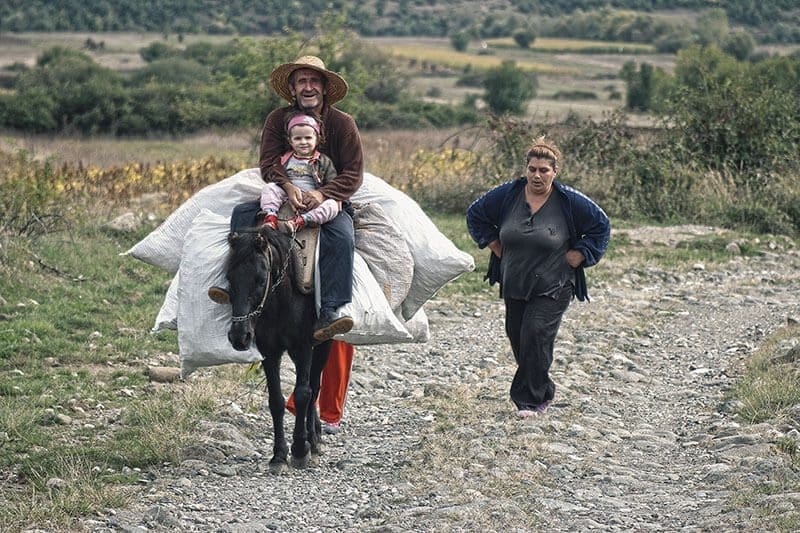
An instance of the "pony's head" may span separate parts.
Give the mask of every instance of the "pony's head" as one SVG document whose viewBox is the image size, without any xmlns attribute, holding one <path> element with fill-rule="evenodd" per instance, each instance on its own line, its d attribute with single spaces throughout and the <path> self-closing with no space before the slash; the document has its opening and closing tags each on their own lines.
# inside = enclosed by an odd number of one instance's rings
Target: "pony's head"
<svg viewBox="0 0 800 533">
<path fill-rule="evenodd" d="M 244 232 L 232 232 L 228 238 L 230 252 L 226 268 L 226 276 L 228 283 L 233 316 L 228 338 L 234 349 L 243 351 L 249 348 L 253 340 L 254 330 L 253 326 L 268 298 L 271 284 L 275 282 L 272 275 L 274 255 L 278 255 L 270 245 L 270 228 L 263 227 L 256 230 Z"/>
</svg>

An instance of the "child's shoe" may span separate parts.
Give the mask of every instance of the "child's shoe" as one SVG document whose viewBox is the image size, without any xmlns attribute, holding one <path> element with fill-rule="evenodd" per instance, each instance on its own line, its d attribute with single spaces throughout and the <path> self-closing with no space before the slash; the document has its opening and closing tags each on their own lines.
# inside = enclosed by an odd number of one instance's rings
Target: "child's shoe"
<svg viewBox="0 0 800 533">
<path fill-rule="evenodd" d="M 263 225 L 271 227 L 274 231 L 278 229 L 278 219 L 275 213 L 269 213 L 264 216 Z"/>
</svg>

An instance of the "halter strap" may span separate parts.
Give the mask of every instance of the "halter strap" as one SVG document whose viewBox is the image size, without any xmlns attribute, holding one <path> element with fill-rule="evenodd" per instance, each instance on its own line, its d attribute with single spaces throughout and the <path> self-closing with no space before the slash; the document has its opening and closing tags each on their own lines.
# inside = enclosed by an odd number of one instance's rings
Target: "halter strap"
<svg viewBox="0 0 800 533">
<path fill-rule="evenodd" d="M 282 282 L 288 267 L 291 256 L 291 248 L 286 255 L 286 259 L 274 283 L 270 284 L 271 278 L 271 273 L 273 261 L 272 246 L 268 241 L 267 244 L 266 254 L 267 254 L 270 267 L 268 271 L 266 284 L 263 296 L 258 306 L 252 311 L 246 315 L 234 316 L 231 317 L 232 322 L 241 322 L 256 318 L 260 315 L 270 293 L 274 291 Z"/>
</svg>

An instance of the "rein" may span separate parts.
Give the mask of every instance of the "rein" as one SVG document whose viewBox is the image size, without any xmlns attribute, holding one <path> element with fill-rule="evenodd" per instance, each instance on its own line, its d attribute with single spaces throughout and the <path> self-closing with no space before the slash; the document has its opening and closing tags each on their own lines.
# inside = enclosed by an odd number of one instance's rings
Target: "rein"
<svg viewBox="0 0 800 533">
<path fill-rule="evenodd" d="M 260 315 L 270 293 L 272 293 L 282 282 L 288 269 L 289 263 L 291 259 L 291 246 L 286 255 L 286 259 L 274 283 L 270 284 L 271 276 L 271 268 L 273 263 L 272 258 L 272 245 L 268 243 L 266 253 L 270 266 L 270 268 L 267 274 L 267 279 L 264 294 L 258 306 L 252 311 L 246 315 L 232 316 L 231 318 L 232 322 L 242 322 L 256 318 Z"/>
</svg>

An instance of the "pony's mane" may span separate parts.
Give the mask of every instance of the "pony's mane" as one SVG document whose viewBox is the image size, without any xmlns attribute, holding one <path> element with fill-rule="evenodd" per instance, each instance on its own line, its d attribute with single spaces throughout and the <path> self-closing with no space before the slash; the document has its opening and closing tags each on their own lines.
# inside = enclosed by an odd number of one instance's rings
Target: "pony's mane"
<svg viewBox="0 0 800 533">
<path fill-rule="evenodd" d="M 229 269 L 236 265 L 252 260 L 253 255 L 257 253 L 261 253 L 261 248 L 257 243 L 257 239 L 263 239 L 277 250 L 277 256 L 274 261 L 279 265 L 283 265 L 286 261 L 287 254 L 290 253 L 290 242 L 289 238 L 278 231 L 263 227 L 232 233 L 229 239 L 230 249 L 227 267 Z M 274 269 L 276 265 L 272 265 Z"/>
</svg>

